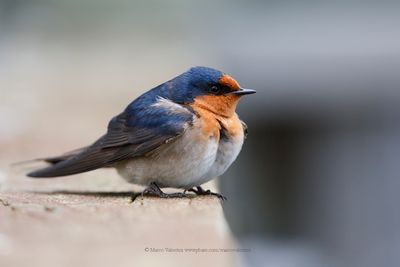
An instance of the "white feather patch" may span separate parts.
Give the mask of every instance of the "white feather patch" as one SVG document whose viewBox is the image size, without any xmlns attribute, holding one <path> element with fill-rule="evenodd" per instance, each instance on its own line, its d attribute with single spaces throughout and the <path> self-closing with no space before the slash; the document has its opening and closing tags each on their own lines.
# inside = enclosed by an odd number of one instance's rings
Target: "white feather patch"
<svg viewBox="0 0 400 267">
<path fill-rule="evenodd" d="M 157 102 L 153 104 L 152 103 L 152 107 L 157 107 L 165 109 L 172 113 L 186 113 L 190 114 L 191 112 L 187 109 L 181 105 L 173 102 L 173 101 L 170 100 L 159 96 L 158 98 L 157 96 Z"/>
</svg>

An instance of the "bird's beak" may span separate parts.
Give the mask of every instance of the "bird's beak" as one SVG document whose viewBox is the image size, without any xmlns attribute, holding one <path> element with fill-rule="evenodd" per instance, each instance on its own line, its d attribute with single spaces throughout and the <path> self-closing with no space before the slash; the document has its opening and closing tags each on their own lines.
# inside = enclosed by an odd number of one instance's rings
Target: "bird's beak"
<svg viewBox="0 0 400 267">
<path fill-rule="evenodd" d="M 234 91 L 230 92 L 230 94 L 239 95 L 239 96 L 243 95 L 252 94 L 256 93 L 256 91 L 252 89 L 239 88 L 241 89 Z"/>
</svg>

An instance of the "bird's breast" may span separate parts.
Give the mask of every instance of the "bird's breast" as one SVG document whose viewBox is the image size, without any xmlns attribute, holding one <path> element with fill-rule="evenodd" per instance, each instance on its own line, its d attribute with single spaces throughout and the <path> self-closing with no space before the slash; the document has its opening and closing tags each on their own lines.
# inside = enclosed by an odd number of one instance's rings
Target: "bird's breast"
<svg viewBox="0 0 400 267">
<path fill-rule="evenodd" d="M 145 157 L 136 158 L 122 163 L 117 166 L 118 171 L 127 181 L 138 184 L 147 185 L 151 182 L 155 182 L 164 187 L 188 188 L 202 184 L 205 176 L 215 162 L 218 149 L 219 136 L 219 132 L 212 130 L 211 125 L 207 124 L 201 119 L 197 117 L 193 121 L 192 125 L 188 127 L 182 135 L 172 142 L 164 145 L 155 150 Z"/>
<path fill-rule="evenodd" d="M 244 131 L 242 123 L 236 114 L 230 118 L 220 118 L 219 122 L 221 126 L 220 134 L 220 138 L 215 162 L 206 175 L 212 178 L 222 175 L 236 159 L 240 152 L 244 141 Z"/>
<path fill-rule="evenodd" d="M 161 147 L 146 157 L 136 158 L 119 165 L 117 169 L 124 178 L 133 183 L 146 185 L 152 182 L 157 182 L 160 186 L 188 188 L 202 184 L 222 174 L 231 164 L 236 158 L 240 150 L 243 143 L 243 128 L 241 123 L 236 114 L 230 118 L 219 118 L 207 111 L 196 110 L 197 115 L 193 117 L 193 122 L 185 131 L 181 136 L 174 141 Z"/>
<path fill-rule="evenodd" d="M 206 140 L 212 138 L 219 142 L 220 137 L 221 125 L 218 120 L 215 114 L 205 109 L 201 108 L 195 106 L 194 110 L 196 111 L 197 115 L 196 122 L 195 120 L 194 127 L 199 129 L 201 133 L 200 138 L 204 140 Z"/>
</svg>

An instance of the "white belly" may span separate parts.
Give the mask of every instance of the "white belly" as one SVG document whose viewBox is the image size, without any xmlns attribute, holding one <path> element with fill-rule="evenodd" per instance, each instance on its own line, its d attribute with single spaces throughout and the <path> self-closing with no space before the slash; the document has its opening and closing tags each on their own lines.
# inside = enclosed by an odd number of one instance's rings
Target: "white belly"
<svg viewBox="0 0 400 267">
<path fill-rule="evenodd" d="M 200 184 L 204 177 L 213 165 L 216 159 L 218 148 L 218 144 L 217 140 L 213 138 L 204 141 L 196 141 L 201 139 L 198 132 L 194 130 L 189 130 L 184 135 L 174 142 L 165 146 L 153 155 L 146 157 L 142 157 L 119 163 L 116 167 L 120 175 L 126 180 L 131 183 L 142 185 L 147 185 L 155 181 L 159 186 L 164 187 L 189 188 Z"/>
<path fill-rule="evenodd" d="M 222 139 L 219 144 L 216 160 L 208 172 L 205 176 L 209 178 L 205 182 L 219 176 L 223 174 L 235 160 L 240 152 L 243 144 L 244 139 L 242 135 L 241 137 L 236 138 Z"/>
<path fill-rule="evenodd" d="M 224 173 L 237 157 L 243 144 L 244 136 L 242 131 L 234 137 L 222 137 L 219 141 L 212 137 L 205 139 L 200 131 L 193 128 L 186 131 L 179 139 L 169 144 L 165 145 L 156 152 L 149 156 L 136 158 L 119 163 L 115 166 L 119 174 L 126 180 L 131 183 L 142 185 L 148 185 L 152 182 L 156 182 L 161 187 L 189 188 L 200 185 Z"/>
</svg>

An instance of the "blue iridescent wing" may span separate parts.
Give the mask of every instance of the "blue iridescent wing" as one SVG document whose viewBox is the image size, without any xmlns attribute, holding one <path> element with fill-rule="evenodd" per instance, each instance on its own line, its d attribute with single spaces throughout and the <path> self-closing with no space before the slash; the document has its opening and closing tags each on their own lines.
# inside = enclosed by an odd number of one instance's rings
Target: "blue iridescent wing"
<svg viewBox="0 0 400 267">
<path fill-rule="evenodd" d="M 33 177 L 54 177 L 70 175 L 110 166 L 117 162 L 136 157 L 144 156 L 159 147 L 178 138 L 184 133 L 185 129 L 191 125 L 194 114 L 188 109 L 177 104 L 165 105 L 155 105 L 139 106 L 131 104 L 125 111 L 111 120 L 109 124 L 107 133 L 92 145 L 81 150 L 77 153 L 61 160 L 53 160 L 60 159 L 64 156 L 52 158 L 54 165 L 29 173 L 28 176 Z M 173 105 L 176 105 L 177 110 L 173 110 Z M 50 159 L 46 161 L 52 163 Z"/>
</svg>

